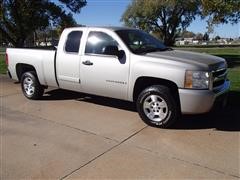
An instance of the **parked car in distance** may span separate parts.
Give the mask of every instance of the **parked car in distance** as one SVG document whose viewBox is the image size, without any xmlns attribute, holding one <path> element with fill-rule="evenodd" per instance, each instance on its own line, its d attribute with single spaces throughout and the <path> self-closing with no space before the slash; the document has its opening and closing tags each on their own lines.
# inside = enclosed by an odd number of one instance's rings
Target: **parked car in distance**
<svg viewBox="0 0 240 180">
<path fill-rule="evenodd" d="M 170 126 L 178 119 L 180 114 L 195 114 L 204 113 L 210 111 L 217 99 L 225 99 L 230 86 L 227 76 L 227 65 L 224 59 L 217 57 L 205 54 L 175 50 L 168 48 L 160 41 L 147 33 L 140 30 L 122 27 L 78 27 L 74 28 L 68 28 L 63 31 L 57 49 L 48 50 L 44 49 L 14 48 L 8 48 L 6 51 L 6 59 L 8 66 L 9 77 L 20 81 L 23 93 L 28 99 L 39 99 L 43 94 L 45 89 L 50 86 L 91 94 L 131 101 L 135 103 L 139 114 L 143 121 L 150 125 L 165 128 Z"/>
</svg>

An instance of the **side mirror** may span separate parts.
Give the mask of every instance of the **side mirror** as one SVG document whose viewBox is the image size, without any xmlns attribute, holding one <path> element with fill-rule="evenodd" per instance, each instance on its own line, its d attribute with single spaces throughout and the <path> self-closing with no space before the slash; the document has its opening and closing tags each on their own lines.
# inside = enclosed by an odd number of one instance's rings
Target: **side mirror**
<svg viewBox="0 0 240 180">
<path fill-rule="evenodd" d="M 110 46 L 105 46 L 102 50 L 103 54 L 109 55 L 113 55 L 118 56 L 119 55 L 119 51 L 117 46 L 109 45 Z"/>
</svg>

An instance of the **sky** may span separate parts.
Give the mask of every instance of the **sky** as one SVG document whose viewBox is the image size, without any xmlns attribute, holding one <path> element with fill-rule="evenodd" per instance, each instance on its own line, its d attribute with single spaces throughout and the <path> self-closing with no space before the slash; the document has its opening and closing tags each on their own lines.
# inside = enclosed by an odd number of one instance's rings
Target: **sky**
<svg viewBox="0 0 240 180">
<path fill-rule="evenodd" d="M 122 15 L 127 7 L 131 2 L 131 0 L 87 0 L 87 6 L 83 7 L 80 13 L 81 14 L 74 14 L 74 17 L 78 24 L 81 24 L 89 26 L 123 26 L 123 24 L 120 20 Z M 240 23 L 233 25 L 229 24 L 219 25 L 214 28 L 214 33 L 210 35 L 210 37 L 214 37 L 218 35 L 221 37 L 227 37 L 232 38 L 239 37 L 240 35 Z M 200 32 L 200 33 L 204 33 L 207 31 L 206 28 L 207 25 L 206 20 L 201 20 L 201 18 L 197 17 L 186 30 L 191 31 L 195 33 Z"/>
</svg>

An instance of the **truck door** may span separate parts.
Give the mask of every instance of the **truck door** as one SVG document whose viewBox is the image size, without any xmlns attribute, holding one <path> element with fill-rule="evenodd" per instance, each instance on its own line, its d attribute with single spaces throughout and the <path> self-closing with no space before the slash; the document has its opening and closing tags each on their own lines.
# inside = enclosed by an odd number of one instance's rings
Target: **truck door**
<svg viewBox="0 0 240 180">
<path fill-rule="evenodd" d="M 83 88 L 84 92 L 103 96 L 116 98 L 123 99 L 127 99 L 128 78 L 129 72 L 129 62 L 128 55 L 124 51 L 117 41 L 110 35 L 105 32 L 97 31 L 90 31 L 88 35 L 85 50 L 81 59 L 80 70 L 81 83 Z M 115 56 L 113 52 L 118 52 L 119 56 Z"/>
<path fill-rule="evenodd" d="M 56 61 L 57 80 L 58 78 L 59 87 L 62 88 L 72 90 L 81 91 L 81 86 L 79 82 L 80 70 L 79 65 L 80 67 L 80 55 L 79 51 L 81 43 L 80 44 L 83 32 L 78 30 L 74 30 L 69 32 L 63 32 L 67 34 L 63 37 L 66 37 L 67 35 L 67 39 L 61 44 L 59 44 L 59 48 L 57 52 L 57 58 L 56 56 L 57 62 Z"/>
</svg>

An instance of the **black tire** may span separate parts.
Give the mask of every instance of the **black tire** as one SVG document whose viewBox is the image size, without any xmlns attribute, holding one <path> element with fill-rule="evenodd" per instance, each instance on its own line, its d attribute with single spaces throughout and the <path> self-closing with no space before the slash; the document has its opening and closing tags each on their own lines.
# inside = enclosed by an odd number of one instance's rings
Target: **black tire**
<svg viewBox="0 0 240 180">
<path fill-rule="evenodd" d="M 160 85 L 155 85 L 147 88 L 142 91 L 139 95 L 137 101 L 137 109 L 140 116 L 143 121 L 147 124 L 151 126 L 162 128 L 167 128 L 171 126 L 177 119 L 179 115 L 179 109 L 178 105 L 177 100 L 175 101 L 168 87 Z"/>
<path fill-rule="evenodd" d="M 31 72 L 26 72 L 22 75 L 21 79 L 21 83 L 22 91 L 25 97 L 27 97 L 29 99 L 36 100 L 41 98 L 44 92 L 44 87 L 40 84 L 36 74 L 34 71 L 29 71 Z"/>
</svg>

